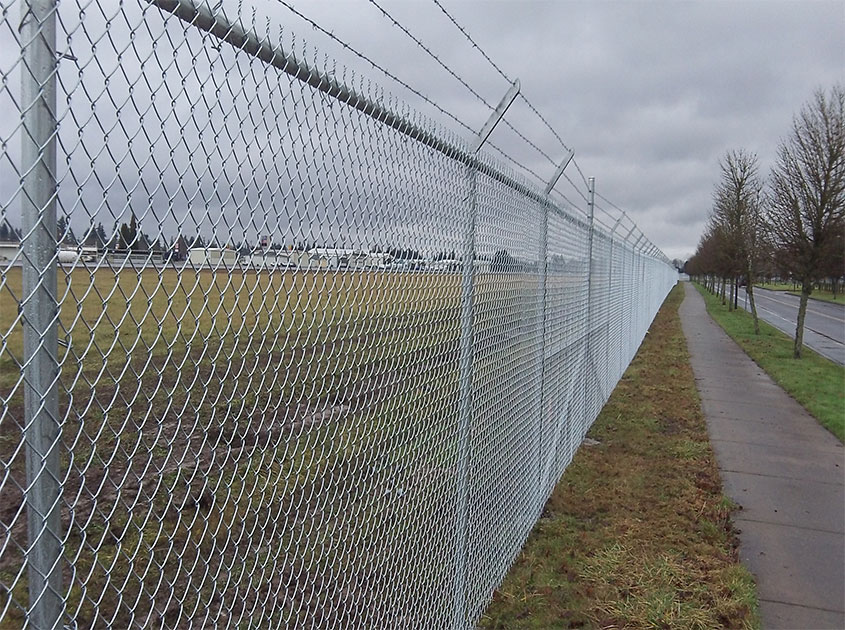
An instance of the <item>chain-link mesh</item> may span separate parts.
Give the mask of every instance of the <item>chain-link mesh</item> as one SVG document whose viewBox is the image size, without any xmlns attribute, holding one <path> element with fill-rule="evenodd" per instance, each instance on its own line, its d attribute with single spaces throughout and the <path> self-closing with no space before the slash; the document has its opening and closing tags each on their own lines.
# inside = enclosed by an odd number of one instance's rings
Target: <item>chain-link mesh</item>
<svg viewBox="0 0 845 630">
<path fill-rule="evenodd" d="M 440 628 L 473 626 L 522 544 L 550 493 L 636 349 L 676 274 L 664 260 L 641 252 L 628 229 L 606 229 L 554 200 L 486 154 L 471 155 L 466 144 L 346 71 L 325 69 L 300 43 L 226 18 L 221 9 L 173 0 L 151 4 L 14 0 L 3 6 L 0 102 L 0 248 L 0 462 L 0 627 L 25 628 Z"/>
</svg>

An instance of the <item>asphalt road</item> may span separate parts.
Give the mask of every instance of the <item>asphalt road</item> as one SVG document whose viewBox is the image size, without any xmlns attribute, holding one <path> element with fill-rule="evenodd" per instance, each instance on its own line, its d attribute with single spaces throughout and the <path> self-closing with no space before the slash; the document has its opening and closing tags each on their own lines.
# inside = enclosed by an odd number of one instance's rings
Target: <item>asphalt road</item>
<svg viewBox="0 0 845 630">
<path fill-rule="evenodd" d="M 845 305 L 825 302 L 811 299 L 808 304 L 805 321 L 804 344 L 820 354 L 841 365 L 845 365 Z M 797 321 L 798 306 L 800 298 L 780 291 L 771 291 L 755 287 L 754 294 L 759 317 L 794 338 Z M 740 293 L 740 305 L 750 310 L 746 294 Z"/>
</svg>

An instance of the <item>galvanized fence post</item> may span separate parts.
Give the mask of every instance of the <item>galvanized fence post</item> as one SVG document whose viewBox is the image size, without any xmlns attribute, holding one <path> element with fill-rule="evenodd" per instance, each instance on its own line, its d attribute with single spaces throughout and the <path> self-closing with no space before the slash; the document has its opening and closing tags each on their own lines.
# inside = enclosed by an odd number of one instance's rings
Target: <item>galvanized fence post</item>
<svg viewBox="0 0 845 630">
<path fill-rule="evenodd" d="M 28 539 L 25 555 L 28 572 L 29 601 L 28 620 L 32 628 L 43 630 L 59 627 L 62 614 L 60 488 L 60 431 L 58 407 L 57 305 L 56 146 L 57 125 L 56 112 L 56 0 L 25 0 L 20 32 L 22 62 L 22 82 L 21 101 L 22 123 L 22 272 L 23 292 L 21 301 L 24 342 L 24 401 L 27 485 L 25 491 Z"/>
<path fill-rule="evenodd" d="M 537 487 L 535 503 L 535 509 L 538 514 L 542 511 L 543 479 L 542 468 L 543 450 L 543 430 L 544 424 L 543 415 L 545 376 L 545 348 L 546 314 L 547 270 L 549 203 L 542 203 L 542 224 L 538 257 L 538 294 L 537 299 L 538 317 L 536 334 L 539 342 L 539 348 L 536 369 L 537 390 L 535 392 L 535 406 L 538 424 L 536 457 L 537 461 Z"/>
<path fill-rule="evenodd" d="M 455 576 L 452 627 L 457 629 L 465 626 L 466 610 L 466 585 L 468 530 L 469 472 L 469 442 L 472 411 L 474 321 L 475 241 L 478 211 L 477 170 L 473 165 L 468 165 L 470 217 L 464 235 L 464 243 L 462 260 L 460 368 L 459 421 L 458 490 L 458 511 L 459 519 L 456 530 L 457 540 L 455 558 Z M 520 85 L 518 80 L 512 85 L 473 142 L 471 153 L 476 155 L 519 92 Z"/>
<path fill-rule="evenodd" d="M 589 371 L 592 360 L 592 316 L 593 312 L 592 293 L 593 257 L 594 225 L 594 217 L 595 199 L 594 195 L 595 187 L 595 178 L 591 177 L 588 179 L 589 185 L 588 196 L 589 218 L 588 258 L 587 291 L 587 317 L 586 352 L 586 371 Z M 585 373 L 584 383 L 585 413 L 587 412 L 587 401 L 588 385 L 589 379 Z M 595 372 L 595 365 L 593 369 Z"/>
<path fill-rule="evenodd" d="M 629 329 L 634 331 L 638 330 L 638 289 L 635 284 L 636 280 L 638 259 L 637 248 L 643 237 L 641 232 L 631 248 L 631 270 L 629 283 L 631 294 L 631 311 L 629 317 Z M 636 347 L 635 342 L 635 336 L 629 336 L 628 342 L 629 346 L 627 354 L 629 361 L 633 356 Z"/>
<path fill-rule="evenodd" d="M 605 366 L 609 371 L 610 357 L 611 333 L 611 320 L 610 316 L 612 299 L 611 301 L 611 296 L 613 285 L 613 262 L 615 233 L 625 215 L 623 211 L 614 224 L 611 230 L 609 240 L 608 269 L 608 275 L 606 305 L 607 339 L 605 346 Z M 614 369 L 614 377 L 616 371 Z"/>
<path fill-rule="evenodd" d="M 641 251 L 639 258 L 640 264 L 640 283 L 641 297 L 640 301 L 641 305 L 645 305 L 647 296 L 645 284 L 645 259 L 644 252 Z M 641 315 L 641 319 L 639 323 L 641 327 L 645 325 L 644 318 L 644 312 L 642 306 L 640 310 Z"/>
<path fill-rule="evenodd" d="M 547 183 L 544 194 L 547 199 L 542 205 L 543 214 L 540 247 L 538 258 L 539 281 L 538 286 L 538 307 L 540 314 L 538 321 L 539 354 L 537 368 L 539 388 L 537 395 L 536 407 L 538 415 L 537 453 L 537 501 L 536 510 L 538 515 L 543 509 L 542 502 L 545 482 L 543 472 L 544 400 L 545 384 L 545 351 L 547 296 L 548 244 L 548 226 L 551 203 L 549 196 L 568 165 L 574 157 L 574 151 L 569 150 L 560 163 L 552 177 Z"/>
</svg>

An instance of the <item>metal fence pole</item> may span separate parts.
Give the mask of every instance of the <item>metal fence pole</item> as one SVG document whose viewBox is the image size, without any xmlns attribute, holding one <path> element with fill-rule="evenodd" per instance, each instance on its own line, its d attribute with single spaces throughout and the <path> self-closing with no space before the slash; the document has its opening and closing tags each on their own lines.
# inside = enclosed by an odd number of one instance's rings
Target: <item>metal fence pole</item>
<svg viewBox="0 0 845 630">
<path fill-rule="evenodd" d="M 537 441 L 537 482 L 536 513 L 540 513 L 542 509 L 543 491 L 543 476 L 542 472 L 544 416 L 545 356 L 546 312 L 547 288 L 547 264 L 549 204 L 545 202 L 542 206 L 542 223 L 538 261 L 538 308 L 537 335 L 539 343 L 539 350 L 536 367 L 538 388 L 535 394 L 535 407 L 537 411 L 538 424 Z"/>
<path fill-rule="evenodd" d="M 468 166 L 470 217 L 464 235 L 464 243 L 462 260 L 460 370 L 460 395 L 458 479 L 458 524 L 456 530 L 458 536 L 455 559 L 456 568 L 452 628 L 465 627 L 468 528 L 469 472 L 469 439 L 472 410 L 474 320 L 475 239 L 478 210 L 478 198 L 477 187 L 478 169 Z M 519 92 L 518 79 L 510 88 L 473 142 L 472 153 L 478 152 Z"/>
<path fill-rule="evenodd" d="M 631 228 L 625 236 L 625 246 L 622 250 L 622 268 L 621 272 L 623 276 L 622 297 L 622 309 L 620 325 L 623 331 L 631 330 L 630 316 L 631 308 L 631 266 L 628 261 L 628 247 L 630 247 L 631 236 L 638 225 L 632 222 Z M 620 377 L 625 370 L 628 348 L 628 335 L 619 341 L 619 353 L 617 357 L 618 364 L 616 370 Z"/>
<path fill-rule="evenodd" d="M 646 301 L 647 296 L 645 282 L 645 259 L 644 252 L 641 252 L 639 257 L 640 267 L 640 286 L 641 294 L 640 305 L 641 303 L 640 312 L 641 316 L 639 324 L 642 328 L 644 325 L 645 314 L 643 308 L 647 302 Z M 642 330 L 644 336 L 646 331 Z"/>
<path fill-rule="evenodd" d="M 22 268 L 23 295 L 21 300 L 24 341 L 24 396 L 27 487 L 25 491 L 28 537 L 25 562 L 28 568 L 29 604 L 28 619 L 30 626 L 39 630 L 59 627 L 62 611 L 61 565 L 60 474 L 59 444 L 57 329 L 56 145 L 57 124 L 56 115 L 56 0 L 27 0 L 23 6 L 20 34 L 23 60 L 21 101 L 22 125 Z"/>
<path fill-rule="evenodd" d="M 587 293 L 587 318 L 586 355 L 587 360 L 585 364 L 585 369 L 589 371 L 592 360 L 592 317 L 593 313 L 592 294 L 593 254 L 594 228 L 594 214 L 595 202 L 594 204 L 595 180 L 594 176 L 588 179 L 589 185 L 588 193 L 589 221 L 588 258 Z M 585 400 L 585 414 L 587 411 L 587 397 L 588 379 L 585 372 L 584 384 Z"/>
<path fill-rule="evenodd" d="M 538 322 L 538 335 L 540 342 L 540 349 L 537 368 L 539 388 L 536 406 L 538 411 L 537 464 L 538 469 L 537 502 L 536 510 L 538 514 L 542 511 L 544 494 L 543 453 L 544 420 L 545 362 L 545 349 L 547 301 L 548 239 L 548 227 L 551 198 L 541 205 L 543 214 L 540 248 L 538 259 L 539 280 L 538 293 L 538 307 L 540 311 L 540 316 Z M 552 177 L 547 183 L 543 194 L 548 198 L 565 169 L 574 157 L 574 151 L 569 150 L 560 163 Z"/>
<path fill-rule="evenodd" d="M 613 262 L 615 233 L 625 215 L 624 211 L 618 218 L 613 226 L 610 233 L 609 244 L 608 267 L 608 275 L 606 305 L 607 335 L 607 341 L 605 344 L 605 368 L 609 371 L 610 358 L 611 332 L 611 320 L 610 316 L 611 308 L 611 297 L 613 285 Z M 615 376 L 616 369 L 611 377 Z"/>
<path fill-rule="evenodd" d="M 632 303 L 631 326 L 634 332 L 639 330 L 639 314 L 640 294 L 639 287 L 636 285 L 639 267 L 639 262 L 638 247 L 644 236 L 641 232 L 632 247 L 631 280 L 631 299 Z M 632 359 L 637 349 L 639 340 L 637 340 L 636 335 L 629 337 L 629 360 Z"/>
</svg>

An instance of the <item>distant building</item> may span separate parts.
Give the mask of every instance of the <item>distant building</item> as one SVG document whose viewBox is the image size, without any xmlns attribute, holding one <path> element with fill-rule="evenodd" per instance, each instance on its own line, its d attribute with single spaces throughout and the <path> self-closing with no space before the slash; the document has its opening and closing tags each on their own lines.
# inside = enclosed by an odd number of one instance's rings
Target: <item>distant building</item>
<svg viewBox="0 0 845 630">
<path fill-rule="evenodd" d="M 21 243 L 9 241 L 0 241 L 0 263 L 7 263 L 19 256 L 18 253 L 21 247 Z"/>
<path fill-rule="evenodd" d="M 193 248 L 188 251 L 188 262 L 195 267 L 205 267 L 226 269 L 230 269 L 236 266 L 238 261 L 238 256 L 236 251 L 232 249 L 215 247 L 208 247 L 204 248 Z"/>
<path fill-rule="evenodd" d="M 390 253 L 376 252 L 370 252 L 365 255 L 364 264 L 365 268 L 385 269 L 389 268 L 393 262 L 393 257 Z"/>
<path fill-rule="evenodd" d="M 358 270 L 373 269 L 387 269 L 393 262 L 393 256 L 387 253 L 375 252 L 368 252 L 357 250 L 337 248 L 313 248 L 307 251 L 310 259 L 309 268 L 316 269 L 354 269 Z"/>
<path fill-rule="evenodd" d="M 256 250 L 246 255 L 242 261 L 242 266 L 249 268 L 256 269 L 277 270 L 307 268 L 310 260 L 308 253 L 300 250 L 280 250 L 270 249 L 268 250 Z"/>
<path fill-rule="evenodd" d="M 349 267 L 350 261 L 355 255 L 355 251 L 350 249 L 334 248 L 314 248 L 308 251 L 310 259 L 309 268 L 323 269 L 325 268 L 338 269 Z"/>
<path fill-rule="evenodd" d="M 462 270 L 462 262 L 457 259 L 452 259 L 446 258 L 429 262 L 427 266 L 428 269 L 435 272 L 454 272 Z"/>
<path fill-rule="evenodd" d="M 58 263 L 64 265 L 74 265 L 84 263 L 94 263 L 98 260 L 99 256 L 97 248 L 78 245 L 61 245 L 58 254 Z"/>
<path fill-rule="evenodd" d="M 279 252 L 282 261 L 286 264 L 287 268 L 301 269 L 308 268 L 310 261 L 310 257 L 307 251 L 297 250 L 290 250 L 286 251 Z"/>
<path fill-rule="evenodd" d="M 58 263 L 62 265 L 73 265 L 80 261 L 80 252 L 75 248 L 65 247 L 61 247 L 58 252 Z"/>
</svg>

